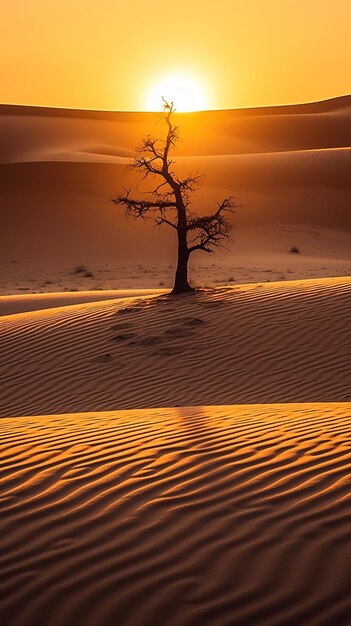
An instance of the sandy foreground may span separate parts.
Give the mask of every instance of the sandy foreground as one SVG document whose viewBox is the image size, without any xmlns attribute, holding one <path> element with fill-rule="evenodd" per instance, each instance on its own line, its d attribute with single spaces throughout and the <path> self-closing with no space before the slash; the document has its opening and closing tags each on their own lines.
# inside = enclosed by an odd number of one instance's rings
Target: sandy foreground
<svg viewBox="0 0 351 626">
<path fill-rule="evenodd" d="M 350 324 L 351 278 L 340 278 L 243 285 L 174 298 L 159 294 L 107 294 L 107 300 L 96 300 L 97 294 L 65 294 L 20 297 L 14 311 L 14 298 L 1 298 L 0 338 L 1 344 L 0 437 L 1 535 L 3 539 L 0 616 L 1 623 L 17 626 L 58 626 L 163 625 L 178 626 L 213 625 L 348 625 L 351 608 L 349 592 L 351 553 L 350 515 L 351 419 L 350 384 Z"/>
<path fill-rule="evenodd" d="M 167 624 L 171 626 L 248 624 L 274 626 L 298 624 L 322 626 L 349 624 L 351 605 L 349 586 L 351 573 L 350 498 L 351 441 L 350 436 L 351 403 L 334 403 L 228 406 L 138 410 L 1 419 L 1 535 L 6 549 L 3 555 L 1 586 L 1 623 L 19 626 L 53 625 L 58 626 L 90 626 Z"/>
<path fill-rule="evenodd" d="M 172 298 L 165 295 L 110 299 L 2 316 L 0 322 L 1 362 L 0 417 L 154 407 L 222 404 L 345 401 L 351 400 L 351 327 L 349 323 L 351 296 L 351 277 L 241 285 Z M 60 304 L 65 301 L 61 293 L 51 298 Z M 38 296 L 32 296 L 34 306 L 38 306 Z M 31 301 L 29 295 L 26 299 L 27 308 Z"/>
</svg>

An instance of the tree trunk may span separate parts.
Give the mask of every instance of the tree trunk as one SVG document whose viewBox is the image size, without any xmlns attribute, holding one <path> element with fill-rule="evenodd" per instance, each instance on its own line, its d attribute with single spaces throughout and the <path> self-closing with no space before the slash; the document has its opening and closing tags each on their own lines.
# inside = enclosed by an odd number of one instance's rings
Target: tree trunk
<svg viewBox="0 0 351 626">
<path fill-rule="evenodd" d="M 175 295 L 194 291 L 194 289 L 189 285 L 188 280 L 188 262 L 190 254 L 187 246 L 186 235 L 186 231 L 183 232 L 178 230 L 178 255 L 174 286 L 171 293 Z"/>
</svg>

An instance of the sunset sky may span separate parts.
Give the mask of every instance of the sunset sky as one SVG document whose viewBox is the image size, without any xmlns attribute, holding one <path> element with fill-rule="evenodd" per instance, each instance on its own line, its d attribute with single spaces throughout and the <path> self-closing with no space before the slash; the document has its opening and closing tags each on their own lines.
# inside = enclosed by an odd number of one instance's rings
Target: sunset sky
<svg viewBox="0 0 351 626">
<path fill-rule="evenodd" d="M 150 109 L 159 85 L 167 83 L 167 77 L 177 75 L 193 82 L 199 94 L 197 108 L 232 108 L 319 100 L 351 92 L 351 42 L 350 38 L 351 0 L 176 0 L 172 3 L 153 0 L 0 0 L 1 17 L 0 30 L 0 50 L 1 102 L 84 108 L 135 110 Z"/>
</svg>

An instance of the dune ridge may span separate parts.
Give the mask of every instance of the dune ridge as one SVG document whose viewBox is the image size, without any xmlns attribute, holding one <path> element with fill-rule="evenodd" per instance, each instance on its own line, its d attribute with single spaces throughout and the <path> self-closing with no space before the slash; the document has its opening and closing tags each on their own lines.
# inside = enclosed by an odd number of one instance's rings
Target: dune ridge
<svg viewBox="0 0 351 626">
<path fill-rule="evenodd" d="M 1 364 L 0 416 L 44 414 L 169 406 L 317 401 L 346 401 L 350 399 L 351 328 L 348 322 L 351 296 L 351 277 L 329 279 L 293 281 L 247 285 L 218 289 L 181 297 L 141 297 L 80 304 L 0 317 Z"/>
<path fill-rule="evenodd" d="M 64 258 L 66 264 L 118 262 L 122 266 L 129 262 L 145 263 L 145 259 L 174 264 L 172 232 L 153 230 L 152 224 L 139 224 L 128 220 L 110 201 L 123 187 L 138 188 L 139 179 L 125 169 L 142 137 L 148 134 L 162 137 L 163 131 L 159 114 L 118 112 L 72 111 L 6 105 L 0 107 L 0 196 L 2 227 L 0 235 L 0 261 L 14 276 L 13 282 L 23 286 L 24 269 L 36 266 L 48 268 L 60 264 Z M 335 230 L 341 233 L 350 232 L 351 96 L 347 96 L 320 103 L 244 110 L 198 112 L 178 115 L 182 140 L 174 156 L 179 174 L 186 176 L 197 171 L 205 174 L 193 206 L 195 211 L 210 210 L 222 196 L 234 195 L 240 208 L 234 219 L 236 245 L 228 256 L 239 265 L 246 265 L 242 250 L 251 254 L 251 264 L 265 266 L 271 256 L 273 227 L 288 225 L 294 228 L 301 241 L 286 242 L 282 234 L 281 252 L 288 252 L 290 245 L 302 245 L 306 239 L 298 227 L 328 229 L 330 236 L 323 237 L 320 266 L 324 267 L 340 253 L 340 246 L 331 246 Z M 255 242 L 261 238 L 265 254 L 257 256 Z M 259 229 L 263 224 L 269 229 L 260 237 Z M 0 286 L 0 292 L 5 293 L 9 285 Z M 107 287 L 112 290 L 116 284 L 111 282 Z M 324 276 L 319 272 L 313 272 L 313 276 Z M 331 267 L 327 275 L 335 275 Z M 306 276 L 312 275 L 308 266 Z"/>
<path fill-rule="evenodd" d="M 147 295 L 156 295 L 163 292 L 162 290 L 148 289 L 127 289 L 125 290 L 107 290 L 71 292 L 58 292 L 44 293 L 0 296 L 0 316 L 9 315 L 38 310 L 45 310 L 51 308 L 56 308 L 89 302 L 102 301 Z"/>
<path fill-rule="evenodd" d="M 349 589 L 351 555 L 349 482 L 351 459 L 350 421 L 351 403 L 319 403 L 182 408 L 3 419 L 0 423 L 2 436 L 0 445 L 2 505 L 0 528 L 6 547 L 2 565 L 0 617 L 3 622 L 18 626 L 74 626 L 79 623 L 91 626 L 166 624 L 170 626 L 246 624 L 260 626 L 303 624 L 313 626 L 347 625 L 351 608 Z"/>
<path fill-rule="evenodd" d="M 180 154 L 215 154 L 263 152 L 309 148 L 325 148 L 350 146 L 351 136 L 351 95 L 313 103 L 244 109 L 218 110 L 176 114 L 177 120 L 184 132 L 185 139 L 180 146 Z M 10 155 L 20 155 L 31 160 L 30 154 L 39 154 L 40 149 L 56 146 L 71 148 L 92 149 L 105 146 L 122 156 L 135 148 L 136 143 L 145 132 L 159 132 L 160 113 L 132 112 L 93 111 L 10 105 L 0 105 L 0 130 L 5 140 L 0 149 L 0 162 L 9 162 Z M 206 128 L 205 136 L 199 130 Z"/>
</svg>

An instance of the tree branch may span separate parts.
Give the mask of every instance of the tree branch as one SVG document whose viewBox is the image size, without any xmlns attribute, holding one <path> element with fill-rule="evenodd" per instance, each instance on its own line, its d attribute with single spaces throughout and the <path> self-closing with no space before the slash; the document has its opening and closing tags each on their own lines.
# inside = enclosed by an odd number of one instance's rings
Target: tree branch
<svg viewBox="0 0 351 626">
<path fill-rule="evenodd" d="M 213 214 L 206 216 L 189 216 L 187 223 L 187 230 L 195 233 L 193 240 L 193 244 L 189 248 L 189 253 L 199 249 L 209 253 L 215 248 L 222 247 L 224 241 L 230 238 L 229 234 L 232 227 L 231 217 L 235 212 L 235 205 L 232 197 L 227 197 L 218 205 L 218 209 Z"/>
<path fill-rule="evenodd" d="M 197 173 L 181 179 L 170 169 L 173 163 L 169 153 L 177 144 L 179 140 L 179 130 L 172 122 L 172 116 L 175 111 L 174 102 L 169 103 L 162 97 L 164 112 L 163 116 L 167 129 L 166 139 L 156 139 L 149 135 L 144 139 L 138 149 L 134 162 L 130 165 L 130 169 L 142 172 L 144 180 L 151 176 L 159 177 L 158 182 L 151 191 L 144 191 L 145 199 L 141 199 L 130 197 L 130 190 L 125 190 L 125 194 L 120 195 L 113 199 L 116 204 L 124 206 L 127 215 L 135 218 L 154 219 L 156 226 L 167 225 L 177 231 L 178 243 L 178 250 L 183 250 L 184 258 L 189 259 L 189 254 L 197 250 L 202 250 L 208 253 L 212 252 L 217 248 L 224 246 L 224 242 L 230 239 L 230 231 L 232 227 L 232 216 L 235 212 L 236 207 L 232 197 L 225 198 L 222 202 L 217 204 L 217 208 L 212 214 L 201 216 L 189 213 L 190 197 L 199 187 L 199 183 L 203 175 Z"/>
<path fill-rule="evenodd" d="M 157 226 L 161 226 L 163 224 L 169 225 L 172 228 L 177 230 L 177 225 L 172 222 L 164 217 L 159 217 L 155 219 L 155 223 Z"/>
<path fill-rule="evenodd" d="M 155 201 L 149 200 L 141 200 L 130 197 L 130 190 L 127 190 L 125 195 L 118 196 L 112 200 L 116 204 L 125 206 L 127 215 L 134 218 L 141 217 L 147 217 L 147 213 L 151 211 L 160 211 L 162 213 L 167 209 L 176 209 L 176 201 L 159 200 Z"/>
</svg>

